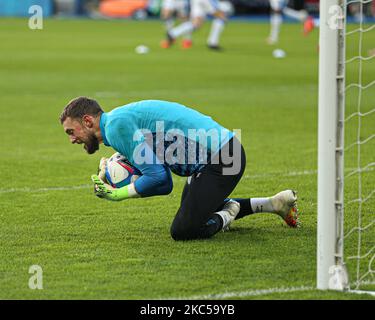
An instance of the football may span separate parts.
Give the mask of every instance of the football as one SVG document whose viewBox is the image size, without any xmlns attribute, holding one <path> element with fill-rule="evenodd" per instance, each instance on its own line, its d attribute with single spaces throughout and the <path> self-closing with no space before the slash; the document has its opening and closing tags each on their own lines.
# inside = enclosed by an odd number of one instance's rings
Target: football
<svg viewBox="0 0 375 320">
<path fill-rule="evenodd" d="M 106 180 L 112 187 L 116 188 L 120 188 L 134 182 L 138 177 L 142 175 L 140 171 L 136 168 L 128 161 L 126 157 L 117 152 L 110 157 L 107 162 L 105 172 Z"/>
</svg>

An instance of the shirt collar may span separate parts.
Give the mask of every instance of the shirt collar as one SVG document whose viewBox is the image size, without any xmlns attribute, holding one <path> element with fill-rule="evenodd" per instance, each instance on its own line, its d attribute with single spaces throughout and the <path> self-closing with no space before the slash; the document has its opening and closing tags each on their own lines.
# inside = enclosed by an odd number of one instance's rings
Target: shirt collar
<svg viewBox="0 0 375 320">
<path fill-rule="evenodd" d="M 100 128 L 101 134 L 103 141 L 104 145 L 109 146 L 111 146 L 110 145 L 106 137 L 105 130 L 105 126 L 107 118 L 107 114 L 103 112 L 101 115 L 100 120 Z"/>
</svg>

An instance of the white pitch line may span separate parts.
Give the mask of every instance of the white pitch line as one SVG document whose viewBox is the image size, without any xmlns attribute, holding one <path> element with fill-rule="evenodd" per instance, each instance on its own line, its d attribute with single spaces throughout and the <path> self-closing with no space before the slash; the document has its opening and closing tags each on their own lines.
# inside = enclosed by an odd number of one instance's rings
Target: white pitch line
<svg viewBox="0 0 375 320">
<path fill-rule="evenodd" d="M 74 190 L 87 189 L 92 187 L 92 185 L 85 184 L 87 185 L 70 186 L 52 187 L 36 188 L 36 189 L 29 187 L 16 188 L 4 189 L 0 189 L 0 194 L 20 192 L 32 193 L 36 193 L 54 191 L 65 191 Z M 258 174 L 250 175 L 244 175 L 241 179 L 264 179 L 277 176 L 282 177 L 288 177 L 301 176 L 316 175 L 318 170 L 304 170 L 302 171 L 278 172 L 274 172 Z M 354 168 L 348 168 L 344 171 L 352 171 Z M 373 169 L 369 169 L 368 171 L 373 171 Z"/>
<path fill-rule="evenodd" d="M 375 293 L 374 291 L 370 291 L 354 290 L 349 290 L 348 293 L 359 294 L 367 294 L 375 297 Z"/>
<path fill-rule="evenodd" d="M 255 297 L 269 294 L 286 293 L 305 291 L 319 290 L 317 288 L 309 286 L 302 286 L 300 287 L 286 287 L 263 289 L 258 289 L 236 292 L 227 292 L 223 293 L 202 295 L 198 295 L 187 297 L 181 297 L 161 298 L 155 300 L 216 300 L 232 298 L 251 297 Z M 329 292 L 327 291 L 338 292 L 356 294 L 367 294 L 375 296 L 375 291 L 350 290 L 346 291 L 341 291 L 325 290 L 323 291 Z M 363 284 L 375 284 L 375 282 L 370 282 L 364 281 Z"/>
<path fill-rule="evenodd" d="M 193 296 L 187 297 L 174 297 L 165 299 L 166 300 L 210 300 L 234 298 L 246 297 L 250 297 L 250 296 L 254 297 L 268 294 L 281 293 L 286 293 L 304 291 L 310 291 L 316 289 L 309 286 L 302 286 L 300 287 L 291 287 L 287 288 L 287 287 L 264 289 L 252 290 L 236 292 L 228 292 L 216 294 L 200 295 Z"/>
<path fill-rule="evenodd" d="M 0 194 L 9 193 L 19 192 L 36 193 L 54 191 L 60 191 L 77 190 L 90 188 L 93 186 L 91 185 L 80 185 L 76 186 L 54 187 L 36 188 L 36 189 L 28 187 L 19 188 L 1 189 L 0 190 Z"/>
<path fill-rule="evenodd" d="M 317 174 L 317 170 L 304 170 L 302 171 L 280 172 L 267 173 L 251 175 L 244 175 L 243 178 L 246 179 L 264 178 L 277 176 L 286 177 L 300 176 L 309 175 L 313 175 Z"/>
<path fill-rule="evenodd" d="M 77 186 L 71 186 L 51 187 L 35 188 L 28 187 L 16 188 L 4 189 L 0 189 L 0 194 L 9 193 L 21 192 L 32 193 L 36 193 L 54 191 L 65 191 L 74 190 L 87 189 L 92 187 L 92 185 L 79 185 Z M 288 177 L 306 175 L 313 175 L 318 172 L 315 170 L 304 170 L 304 171 L 280 172 L 268 173 L 251 175 L 247 175 L 243 176 L 243 179 L 252 179 L 272 177 L 276 175 L 283 177 Z"/>
</svg>

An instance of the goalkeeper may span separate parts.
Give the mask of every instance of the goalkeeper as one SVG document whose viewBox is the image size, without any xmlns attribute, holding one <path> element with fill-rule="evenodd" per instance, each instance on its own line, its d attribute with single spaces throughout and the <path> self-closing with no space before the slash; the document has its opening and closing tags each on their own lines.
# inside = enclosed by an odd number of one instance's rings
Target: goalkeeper
<svg viewBox="0 0 375 320">
<path fill-rule="evenodd" d="M 297 198 L 295 192 L 291 190 L 282 191 L 272 197 L 237 199 L 228 198 L 239 182 L 245 169 L 246 161 L 244 148 L 233 132 L 221 126 L 211 118 L 181 104 L 156 100 L 141 101 L 122 106 L 106 113 L 94 99 L 79 97 L 69 102 L 60 116 L 60 121 L 72 144 L 83 144 L 87 153 L 92 154 L 98 150 L 100 143 L 111 147 L 126 157 L 143 174 L 136 181 L 124 187 L 116 189 L 107 184 L 103 178 L 106 160 L 102 158 L 99 175 L 92 175 L 96 195 L 101 198 L 114 201 L 168 194 L 173 190 L 172 173 L 188 177 L 181 196 L 180 205 L 171 226 L 171 235 L 174 240 L 185 240 L 209 238 L 221 230 L 226 230 L 234 220 L 255 213 L 275 213 L 282 217 L 289 226 L 294 227 L 298 226 L 296 204 Z"/>
</svg>

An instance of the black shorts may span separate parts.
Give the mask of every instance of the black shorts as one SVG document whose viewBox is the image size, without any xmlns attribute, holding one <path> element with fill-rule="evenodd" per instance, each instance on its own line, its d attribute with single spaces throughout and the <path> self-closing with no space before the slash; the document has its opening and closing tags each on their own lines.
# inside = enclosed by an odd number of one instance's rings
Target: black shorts
<svg viewBox="0 0 375 320">
<path fill-rule="evenodd" d="M 215 212 L 220 211 L 225 203 L 225 199 L 231 194 L 242 177 L 246 164 L 246 157 L 243 147 L 237 138 L 233 137 L 212 160 L 200 171 L 189 177 L 185 185 L 181 198 L 180 208 L 178 210 L 171 227 L 171 235 L 174 240 L 187 240 L 203 238 L 208 238 L 220 230 L 211 227 L 207 222 L 212 219 Z M 228 164 L 228 155 L 233 158 L 233 162 Z"/>
</svg>

